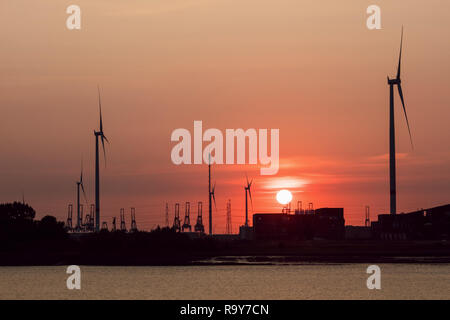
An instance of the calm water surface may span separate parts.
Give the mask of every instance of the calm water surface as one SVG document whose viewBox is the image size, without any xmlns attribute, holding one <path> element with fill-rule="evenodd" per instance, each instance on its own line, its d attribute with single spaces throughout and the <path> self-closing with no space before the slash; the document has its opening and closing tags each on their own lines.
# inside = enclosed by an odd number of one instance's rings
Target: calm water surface
<svg viewBox="0 0 450 320">
<path fill-rule="evenodd" d="M 0 267 L 0 299 L 450 299 L 450 264 L 380 264 L 382 275 L 381 280 L 382 290 L 368 290 L 366 286 L 368 264 L 299 264 L 297 265 L 220 265 L 169 267 L 115 267 L 81 266 L 81 290 L 68 290 L 66 286 L 66 266 L 20 267 Z"/>
</svg>

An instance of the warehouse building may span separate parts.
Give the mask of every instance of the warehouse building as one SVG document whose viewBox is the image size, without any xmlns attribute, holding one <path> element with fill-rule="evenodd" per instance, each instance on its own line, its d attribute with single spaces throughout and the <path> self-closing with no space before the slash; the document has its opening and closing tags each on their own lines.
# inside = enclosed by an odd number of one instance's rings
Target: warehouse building
<svg viewBox="0 0 450 320">
<path fill-rule="evenodd" d="M 345 224 L 343 208 L 321 208 L 306 212 L 294 214 L 279 213 L 253 214 L 253 231 L 255 240 L 299 240 L 328 239 L 339 240 L 344 238 L 345 228 Z"/>
<path fill-rule="evenodd" d="M 376 239 L 387 240 L 427 240 L 450 239 L 450 204 L 441 206 L 419 210 L 413 212 L 393 215 L 391 214 L 384 214 L 378 215 L 378 222 L 372 222 L 372 233 Z"/>
</svg>

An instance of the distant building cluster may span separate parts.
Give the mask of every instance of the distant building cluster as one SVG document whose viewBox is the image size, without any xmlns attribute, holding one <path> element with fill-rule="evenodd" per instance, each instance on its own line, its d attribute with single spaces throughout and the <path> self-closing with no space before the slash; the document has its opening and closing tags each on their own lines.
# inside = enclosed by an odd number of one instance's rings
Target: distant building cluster
<svg viewBox="0 0 450 320">
<path fill-rule="evenodd" d="M 256 240 L 305 240 L 320 239 L 339 240 L 344 238 L 345 234 L 345 227 L 344 212 L 343 208 L 321 208 L 313 210 L 296 210 L 294 214 L 279 213 L 257 214 L 253 214 L 253 238 Z"/>
<path fill-rule="evenodd" d="M 372 222 L 371 227 L 372 233 L 372 237 L 376 239 L 387 240 L 429 240 L 450 239 L 450 204 L 421 210 L 408 213 L 392 215 L 393 214 L 382 214 L 378 216 L 378 221 Z"/>
<path fill-rule="evenodd" d="M 316 240 L 320 239 L 329 240 L 355 239 L 394 240 L 431 240 L 450 239 L 450 204 L 441 206 L 400 214 L 380 214 L 377 221 L 365 226 L 345 226 L 344 212 L 343 208 L 323 208 L 308 210 L 295 210 L 295 215 L 289 212 L 277 213 L 258 213 L 253 215 L 253 227 L 240 226 L 240 239 L 267 240 Z"/>
</svg>

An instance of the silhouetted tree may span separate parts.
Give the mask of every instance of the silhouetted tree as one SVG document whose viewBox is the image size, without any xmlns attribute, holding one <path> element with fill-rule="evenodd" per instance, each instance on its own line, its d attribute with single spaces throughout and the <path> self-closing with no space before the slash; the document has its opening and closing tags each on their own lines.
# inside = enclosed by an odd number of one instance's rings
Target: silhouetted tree
<svg viewBox="0 0 450 320">
<path fill-rule="evenodd" d="M 26 204 L 18 202 L 12 203 L 6 203 L 0 204 L 0 222 L 22 221 L 23 220 L 33 220 L 35 216 L 35 210 L 30 206 Z"/>
<path fill-rule="evenodd" d="M 37 229 L 39 236 L 39 238 L 44 239 L 60 239 L 65 238 L 66 233 L 63 222 L 58 222 L 56 218 L 54 216 L 46 215 L 38 222 L 37 223 Z"/>
<path fill-rule="evenodd" d="M 35 210 L 29 205 L 18 202 L 8 203 L 0 204 L 0 247 L 6 247 L 4 248 L 12 247 L 19 243 L 23 243 L 33 238 L 34 238 L 36 229 L 34 224 Z"/>
<path fill-rule="evenodd" d="M 47 215 L 39 221 L 34 220 L 35 214 L 35 210 L 29 205 L 17 202 L 9 203 L 0 204 L 0 248 L 22 251 L 42 249 L 63 245 L 63 240 L 67 239 L 67 234 L 64 228 L 64 223 L 57 221 L 55 217 Z"/>
</svg>

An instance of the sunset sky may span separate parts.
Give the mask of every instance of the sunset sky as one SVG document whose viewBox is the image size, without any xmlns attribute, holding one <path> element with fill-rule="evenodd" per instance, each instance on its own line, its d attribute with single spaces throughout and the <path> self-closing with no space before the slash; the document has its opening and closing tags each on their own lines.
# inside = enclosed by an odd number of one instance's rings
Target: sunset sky
<svg viewBox="0 0 450 320">
<path fill-rule="evenodd" d="M 212 167 L 216 190 L 217 210 L 214 214 L 214 232 L 225 232 L 226 200 L 231 199 L 234 232 L 244 221 L 244 188 L 246 172 L 254 181 L 253 197 L 254 212 L 278 212 L 282 209 L 275 199 L 275 193 L 283 187 L 293 192 L 293 202 L 314 203 L 314 207 L 343 207 L 347 224 L 364 224 L 364 207 L 370 205 L 372 218 L 389 211 L 388 140 L 388 112 L 389 94 L 386 76 L 395 77 L 401 26 L 405 27 L 402 73 L 402 85 L 414 143 L 412 150 L 398 96 L 395 101 L 396 120 L 398 212 L 402 212 L 449 203 L 450 187 L 450 58 L 450 1 L 404 1 L 198 0 L 108 0 L 40 1 L 6 0 L 0 2 L 0 150 L 0 202 L 21 200 L 23 191 L 26 201 L 36 209 L 39 218 L 48 213 L 65 221 L 68 203 L 76 203 L 76 182 L 79 177 L 81 158 L 84 163 L 85 185 L 89 203 L 94 203 L 94 129 L 98 130 L 97 83 L 102 91 L 104 132 L 108 139 L 106 168 L 101 157 L 101 218 L 111 226 L 111 218 L 119 215 L 120 208 L 126 208 L 128 227 L 130 207 L 135 207 L 138 227 L 147 229 L 164 224 L 165 203 L 169 202 L 171 224 L 175 202 L 182 203 L 180 213 L 184 217 L 184 201 L 191 201 L 191 221 L 195 221 L 197 201 L 203 201 L 204 222 L 207 227 L 208 174 L 207 165 L 175 166 L 171 161 L 171 132 L 179 127 L 193 131 L 193 120 L 202 120 L 204 129 L 264 128 L 280 130 L 280 170 L 276 176 L 261 176 L 257 165 L 216 165 Z M 368 30 L 366 9 L 371 3 L 381 6 L 381 30 Z M 66 8 L 73 3 L 81 7 L 81 30 L 68 30 Z"/>
</svg>

